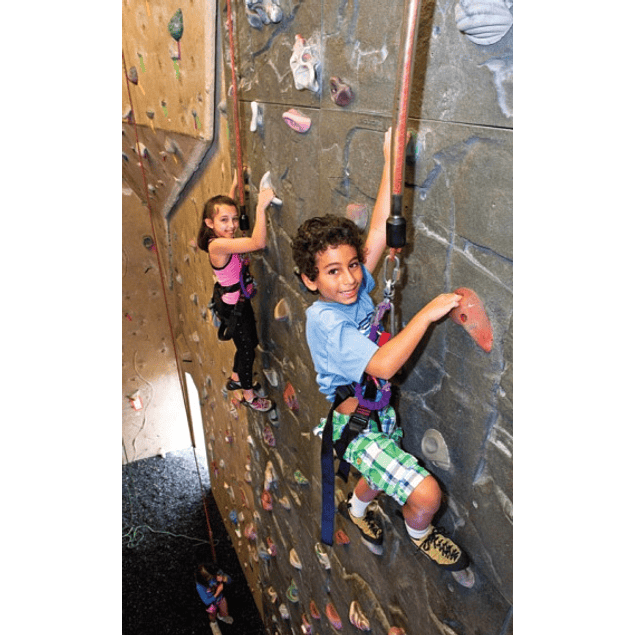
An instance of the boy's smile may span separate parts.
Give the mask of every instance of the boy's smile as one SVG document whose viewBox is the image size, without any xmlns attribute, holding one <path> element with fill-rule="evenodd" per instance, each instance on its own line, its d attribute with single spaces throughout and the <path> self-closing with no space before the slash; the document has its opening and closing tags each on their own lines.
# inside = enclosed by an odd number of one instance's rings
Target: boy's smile
<svg viewBox="0 0 635 635">
<path fill-rule="evenodd" d="M 347 244 L 342 244 L 317 253 L 315 260 L 318 273 L 314 281 L 309 280 L 303 273 L 302 277 L 305 284 L 310 290 L 319 292 L 322 300 L 344 304 L 352 304 L 357 301 L 359 288 L 363 278 L 363 270 L 358 258 L 356 249 L 352 246 Z"/>
</svg>

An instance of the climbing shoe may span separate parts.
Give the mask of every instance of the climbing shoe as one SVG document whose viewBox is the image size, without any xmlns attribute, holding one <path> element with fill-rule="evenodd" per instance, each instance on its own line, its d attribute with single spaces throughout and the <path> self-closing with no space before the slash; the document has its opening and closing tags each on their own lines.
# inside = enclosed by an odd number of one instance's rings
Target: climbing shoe
<svg viewBox="0 0 635 635">
<path fill-rule="evenodd" d="M 458 571 L 466 568 L 469 564 L 469 560 L 466 554 L 449 538 L 443 534 L 441 528 L 432 527 L 429 533 L 422 538 L 418 539 L 410 538 L 415 546 L 437 565 L 449 571 Z"/>
<path fill-rule="evenodd" d="M 344 516 L 357 526 L 361 534 L 362 540 L 367 548 L 373 553 L 377 555 L 382 555 L 383 551 L 383 529 L 376 523 L 374 512 L 368 506 L 364 516 L 360 518 L 354 516 L 350 514 L 350 500 L 353 493 L 349 493 L 346 500 L 340 502 L 338 506 L 338 511 Z"/>
<path fill-rule="evenodd" d="M 241 402 L 243 405 L 248 407 L 255 411 L 260 412 L 267 412 L 271 410 L 274 406 L 273 402 L 267 399 L 259 397 L 255 397 L 252 401 L 248 401 L 243 398 Z"/>
<path fill-rule="evenodd" d="M 233 379 L 229 378 L 226 383 L 227 390 L 233 391 L 242 390 L 242 387 L 240 381 L 234 381 Z M 253 384 L 252 388 L 255 394 L 260 397 L 266 397 L 266 391 L 264 390 L 259 382 Z"/>
</svg>

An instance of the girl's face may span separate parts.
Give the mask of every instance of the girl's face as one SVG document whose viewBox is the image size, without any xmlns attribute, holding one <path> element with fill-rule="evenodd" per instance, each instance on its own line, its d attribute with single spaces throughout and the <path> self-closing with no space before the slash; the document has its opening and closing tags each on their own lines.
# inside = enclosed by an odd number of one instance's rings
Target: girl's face
<svg viewBox="0 0 635 635">
<path fill-rule="evenodd" d="M 213 219 L 205 219 L 205 223 L 212 229 L 217 237 L 222 238 L 233 238 L 235 233 L 239 226 L 238 211 L 234 206 L 223 204 L 219 206 Z"/>
</svg>

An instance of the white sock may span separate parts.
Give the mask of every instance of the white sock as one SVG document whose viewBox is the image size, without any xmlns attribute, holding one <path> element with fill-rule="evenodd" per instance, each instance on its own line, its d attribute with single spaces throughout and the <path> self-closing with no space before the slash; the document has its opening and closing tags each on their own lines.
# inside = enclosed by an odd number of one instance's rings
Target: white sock
<svg viewBox="0 0 635 635">
<path fill-rule="evenodd" d="M 366 509 L 370 503 L 370 501 L 368 502 L 361 501 L 354 492 L 349 502 L 351 506 L 348 512 L 353 516 L 360 518 L 364 516 Z"/>
<path fill-rule="evenodd" d="M 406 523 L 405 524 L 408 533 L 413 539 L 418 540 L 426 536 L 432 529 L 432 525 L 430 524 L 425 528 L 421 530 L 417 530 L 412 528 Z"/>
</svg>

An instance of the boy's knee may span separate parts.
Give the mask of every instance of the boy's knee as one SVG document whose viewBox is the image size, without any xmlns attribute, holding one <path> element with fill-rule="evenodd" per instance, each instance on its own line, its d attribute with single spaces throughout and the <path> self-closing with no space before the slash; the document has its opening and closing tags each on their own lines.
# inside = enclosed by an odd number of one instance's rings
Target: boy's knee
<svg viewBox="0 0 635 635">
<path fill-rule="evenodd" d="M 421 481 L 413 491 L 406 502 L 407 504 L 425 511 L 436 510 L 440 507 L 442 499 L 442 491 L 437 481 L 432 475 L 428 475 Z"/>
</svg>

